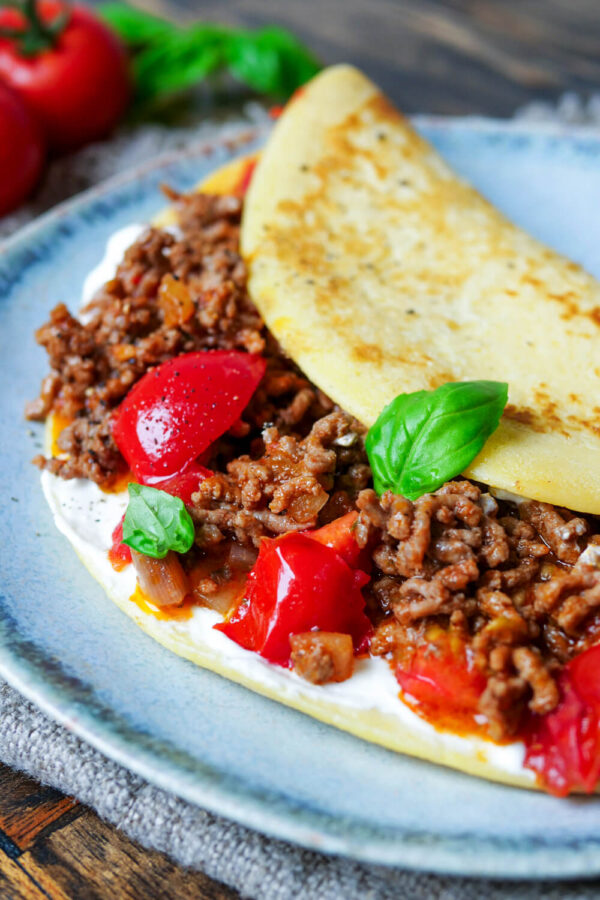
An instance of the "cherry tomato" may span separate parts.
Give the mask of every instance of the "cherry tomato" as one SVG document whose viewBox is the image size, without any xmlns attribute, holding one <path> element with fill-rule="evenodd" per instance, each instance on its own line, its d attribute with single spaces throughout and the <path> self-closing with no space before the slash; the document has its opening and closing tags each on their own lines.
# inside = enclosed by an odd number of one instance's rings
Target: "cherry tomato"
<svg viewBox="0 0 600 900">
<path fill-rule="evenodd" d="M 166 362 L 145 374 L 129 392 L 116 412 L 113 427 L 113 435 L 120 450 L 138 482 L 160 487 L 162 481 L 184 473 L 205 450 L 237 421 L 262 378 L 266 365 L 264 358 L 239 351 L 216 350 L 184 354 Z"/>
<path fill-rule="evenodd" d="M 600 645 L 590 648 L 571 660 L 564 668 L 558 680 L 562 698 L 555 710 L 544 716 L 532 716 L 524 737 L 526 745 L 525 765 L 535 771 L 543 785 L 552 793 L 558 796 L 564 796 L 575 790 L 593 792 L 600 777 Z"/>
<path fill-rule="evenodd" d="M 123 524 L 125 515 L 124 513 L 118 524 L 112 532 L 112 545 L 108 552 L 108 557 L 111 564 L 116 571 L 120 571 L 132 562 L 131 550 L 128 545 L 123 543 Z"/>
<path fill-rule="evenodd" d="M 287 534 L 277 539 L 263 539 L 257 561 L 248 577 L 246 597 L 228 621 L 214 626 L 234 641 L 247 649 L 255 651 L 271 662 L 284 666 L 290 665 L 290 636 L 315 629 L 352 635 L 355 650 L 362 650 L 373 627 L 364 611 L 365 602 L 360 590 L 370 579 L 363 571 L 351 569 L 335 550 L 302 534 Z"/>
<path fill-rule="evenodd" d="M 358 546 L 355 536 L 354 528 L 359 514 L 355 511 L 351 511 L 316 530 L 304 533 L 309 537 L 334 549 L 351 568 L 360 568 L 366 571 L 370 570 L 370 555 Z"/>
<path fill-rule="evenodd" d="M 17 206 L 27 197 L 35 185 L 40 175 L 44 160 L 44 146 L 40 129 L 21 99 L 11 90 L 0 82 L 0 216 L 4 215 Z"/>
<path fill-rule="evenodd" d="M 54 22 L 64 11 L 68 17 L 66 25 L 54 40 L 48 39 L 44 48 L 43 36 L 39 51 L 27 56 L 21 52 L 22 39 L 0 38 L 0 78 L 20 94 L 43 128 L 49 146 L 58 151 L 70 150 L 107 135 L 121 118 L 130 100 L 131 85 L 127 55 L 116 35 L 87 9 L 80 5 L 69 6 L 56 0 L 41 0 L 32 11 L 43 25 Z M 4 6 L 0 11 L 0 27 L 8 29 L 32 29 L 23 14 L 15 9 Z"/>
<path fill-rule="evenodd" d="M 415 710 L 440 725 L 471 728 L 474 724 L 474 717 L 477 713 L 479 699 L 486 685 L 486 681 L 482 674 L 474 667 L 472 659 L 460 638 L 449 634 L 441 628 L 434 627 L 427 633 L 427 642 L 417 648 L 408 666 L 397 666 L 396 677 L 405 696 L 415 704 Z"/>
</svg>

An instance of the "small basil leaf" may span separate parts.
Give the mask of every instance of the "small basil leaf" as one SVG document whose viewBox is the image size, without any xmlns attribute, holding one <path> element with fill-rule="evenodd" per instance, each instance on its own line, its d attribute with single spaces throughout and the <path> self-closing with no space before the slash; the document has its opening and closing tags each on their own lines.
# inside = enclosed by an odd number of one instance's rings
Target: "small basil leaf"
<svg viewBox="0 0 600 900">
<path fill-rule="evenodd" d="M 232 74 L 241 81 L 258 92 L 284 98 L 289 97 L 295 89 L 302 85 L 317 73 L 321 67 L 315 56 L 288 31 L 279 27 L 274 26 L 263 28 L 257 31 L 237 31 L 231 33 L 227 47 L 227 61 Z"/>
<path fill-rule="evenodd" d="M 118 2 L 109 2 L 98 5 L 97 12 L 100 16 L 119 36 L 129 47 L 141 46 L 151 41 L 160 41 L 177 30 L 176 26 L 163 19 L 126 4 Z"/>
<path fill-rule="evenodd" d="M 110 2 L 99 6 L 100 14 L 131 51 L 135 90 L 135 102 L 138 114 L 162 99 L 184 91 L 214 74 L 226 71 L 255 91 L 285 99 L 320 70 L 320 65 L 311 52 L 287 30 L 273 26 L 255 30 L 236 29 L 212 23 L 196 23 L 188 27 L 182 27 L 123 3 Z"/>
<path fill-rule="evenodd" d="M 461 473 L 478 454 L 491 434 L 496 430 L 508 397 L 508 384 L 492 381 L 449 382 L 433 391 L 423 391 L 399 395 L 384 409 L 367 435 L 366 448 L 373 475 L 375 489 L 380 494 L 388 490 L 412 500 L 439 487 L 449 479 Z"/>
<path fill-rule="evenodd" d="M 193 522 L 182 500 L 163 491 L 133 483 L 129 483 L 128 488 L 130 498 L 123 524 L 123 542 L 140 553 L 156 558 L 164 558 L 170 550 L 180 553 L 186 553 L 191 547 L 194 540 L 194 527 Z"/>
<path fill-rule="evenodd" d="M 167 36 L 159 43 L 151 43 L 135 55 L 133 62 L 134 75 L 137 87 L 136 98 L 138 102 L 147 102 L 159 97 L 174 95 L 191 87 L 223 67 L 225 59 L 225 43 L 226 37 L 223 29 L 211 26 L 203 27 L 199 26 L 186 32 L 175 32 Z"/>
</svg>

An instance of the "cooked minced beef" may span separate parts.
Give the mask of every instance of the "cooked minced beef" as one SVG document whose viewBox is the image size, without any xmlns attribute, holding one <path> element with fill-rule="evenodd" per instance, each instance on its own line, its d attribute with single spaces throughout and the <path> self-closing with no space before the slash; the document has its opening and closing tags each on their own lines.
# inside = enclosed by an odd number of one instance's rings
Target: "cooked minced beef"
<svg viewBox="0 0 600 900">
<path fill-rule="evenodd" d="M 59 448 L 69 454 L 68 459 L 36 459 L 37 464 L 65 478 L 86 477 L 108 486 L 126 467 L 111 434 L 111 413 L 131 387 L 148 369 L 181 353 L 206 349 L 241 349 L 268 356 L 268 372 L 246 415 L 256 427 L 270 420 L 284 427 L 302 426 L 306 428 L 332 406 L 279 352 L 275 341 L 268 334 L 246 291 L 246 268 L 238 252 L 241 202 L 240 198 L 198 194 L 183 196 L 168 192 L 179 213 L 180 234 L 176 237 L 166 231 L 150 228 L 127 251 L 115 277 L 100 290 L 84 311 L 84 323 L 74 318 L 62 303 L 53 310 L 49 321 L 36 332 L 36 339 L 47 351 L 52 372 L 43 381 L 40 397 L 26 408 L 28 418 L 42 420 L 53 410 L 74 421 L 64 429 L 58 440 Z"/>
<path fill-rule="evenodd" d="M 600 571 L 578 560 L 592 528 L 586 520 L 543 503 L 529 501 L 517 505 L 499 502 L 469 481 L 455 481 L 412 502 L 387 492 L 379 499 L 373 490 L 362 490 L 357 499 L 359 514 L 357 536 L 360 543 L 371 548 L 376 570 L 369 588 L 383 614 L 370 647 L 375 655 L 391 654 L 399 663 L 406 662 L 426 638 L 427 628 L 434 622 L 458 631 L 474 652 L 476 665 L 487 676 L 487 686 L 480 700 L 480 711 L 487 716 L 492 736 L 500 739 L 516 732 L 525 706 L 540 714 L 551 711 L 560 699 L 554 677 L 562 664 L 597 640 L 600 634 Z"/>
<path fill-rule="evenodd" d="M 241 543 L 258 545 L 263 536 L 309 529 L 352 510 L 358 490 L 369 483 L 370 473 L 361 436 L 363 429 L 345 413 L 336 411 L 319 419 L 313 426 L 307 437 L 301 440 L 292 435 L 281 435 L 275 425 L 263 430 L 260 456 L 243 455 L 229 462 L 226 473 L 216 473 L 201 483 L 197 493 L 193 495 L 190 511 L 197 525 L 196 542 L 204 548 L 223 540 L 226 535 Z"/>
<path fill-rule="evenodd" d="M 600 571 L 578 560 L 588 543 L 600 543 L 595 521 L 540 502 L 501 502 L 466 480 L 453 481 L 413 502 L 388 492 L 379 498 L 371 488 L 371 475 L 364 448 L 364 429 L 323 395 L 282 353 L 246 293 L 246 270 L 238 251 L 241 199 L 197 194 L 182 196 L 166 191 L 178 210 L 178 234 L 150 228 L 127 252 L 115 276 L 90 302 L 82 324 L 60 304 L 36 336 L 49 353 L 51 372 L 43 381 L 40 397 L 28 407 L 29 418 L 44 419 L 52 410 L 71 420 L 57 440 L 67 459 L 37 459 L 37 464 L 65 478 L 84 476 L 106 487 L 126 467 L 111 434 L 111 414 L 129 389 L 148 369 L 180 353 L 211 348 L 235 348 L 263 354 L 267 359 L 267 372 L 239 423 L 214 445 L 208 462 L 215 474 L 201 483 L 188 508 L 196 524 L 196 546 L 191 556 L 223 555 L 224 547 L 253 558 L 262 537 L 314 528 L 357 508 L 356 537 L 371 554 L 373 564 L 366 605 L 375 627 L 370 651 L 406 666 L 433 625 L 451 630 L 465 641 L 488 682 L 479 704 L 495 739 L 516 734 L 526 708 L 540 714 L 553 710 L 559 699 L 556 676 L 563 664 L 600 638 Z"/>
</svg>

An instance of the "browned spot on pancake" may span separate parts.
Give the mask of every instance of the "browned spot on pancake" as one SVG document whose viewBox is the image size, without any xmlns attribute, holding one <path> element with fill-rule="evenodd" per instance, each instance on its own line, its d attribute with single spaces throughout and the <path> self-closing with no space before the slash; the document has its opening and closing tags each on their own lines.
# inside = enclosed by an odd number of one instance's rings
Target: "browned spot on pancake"
<svg viewBox="0 0 600 900">
<path fill-rule="evenodd" d="M 405 121 L 405 118 L 391 102 L 384 95 L 379 93 L 373 97 L 365 104 L 365 108 L 371 110 L 379 120 L 398 121 Z"/>
<path fill-rule="evenodd" d="M 530 284 L 537 288 L 543 286 L 543 282 L 538 279 L 528 275 L 527 275 L 522 278 L 524 283 Z"/>
<path fill-rule="evenodd" d="M 427 381 L 430 389 L 434 389 L 443 385 L 444 384 L 456 381 L 455 376 L 449 372 L 439 372 L 430 374 L 427 378 Z"/>
<path fill-rule="evenodd" d="M 525 425 L 540 433 L 552 431 L 557 431 L 568 437 L 570 433 L 556 411 L 558 405 L 542 390 L 537 389 L 534 394 L 538 408 L 534 410 L 529 407 L 519 407 L 508 403 L 504 411 L 504 417 L 508 419 Z"/>
<path fill-rule="evenodd" d="M 353 346 L 352 351 L 352 355 L 357 361 L 374 363 L 379 366 L 382 366 L 384 362 L 384 356 L 382 350 L 377 344 L 364 343 L 360 343 Z"/>
<path fill-rule="evenodd" d="M 579 426 L 583 429 L 591 432 L 597 435 L 600 435 L 600 417 L 596 419 L 587 417 L 582 417 L 574 415 L 569 415 L 567 418 L 570 422 Z"/>
<path fill-rule="evenodd" d="M 542 432 L 545 430 L 537 420 L 536 414 L 530 409 L 517 407 L 511 404 L 507 404 L 503 412 L 504 417 L 512 421 L 515 421 L 528 426 L 537 431 Z"/>
<path fill-rule="evenodd" d="M 565 309 L 561 314 L 561 319 L 568 320 L 578 316 L 587 318 L 596 325 L 600 327 L 600 307 L 595 307 L 590 310 L 581 309 L 578 304 L 579 296 L 576 291 L 566 291 L 562 293 L 552 293 L 548 292 L 547 297 L 564 305 Z"/>
</svg>

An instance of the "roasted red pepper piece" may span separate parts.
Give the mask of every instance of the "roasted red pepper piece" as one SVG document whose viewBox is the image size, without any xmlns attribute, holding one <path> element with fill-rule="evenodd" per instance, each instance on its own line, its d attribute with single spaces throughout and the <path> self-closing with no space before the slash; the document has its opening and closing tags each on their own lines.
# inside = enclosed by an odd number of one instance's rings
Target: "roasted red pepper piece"
<svg viewBox="0 0 600 900">
<path fill-rule="evenodd" d="M 184 472 L 163 480 L 158 480 L 152 485 L 155 487 L 181 499 L 186 504 L 190 504 L 192 496 L 198 489 L 199 484 L 214 473 L 194 460 Z"/>
<path fill-rule="evenodd" d="M 252 159 L 247 162 L 243 170 L 238 183 L 234 191 L 235 194 L 239 196 L 244 196 L 249 188 L 258 160 L 256 159 Z"/>
<path fill-rule="evenodd" d="M 108 552 L 108 557 L 111 564 L 116 571 L 120 571 L 132 562 L 131 550 L 128 545 L 123 543 L 123 524 L 125 515 L 124 513 L 118 524 L 112 532 L 112 545 Z"/>
<path fill-rule="evenodd" d="M 562 671 L 559 680 L 561 699 L 555 710 L 544 716 L 532 716 L 524 735 L 526 746 L 525 765 L 537 773 L 540 781 L 547 790 L 558 796 L 565 796 L 574 790 L 589 792 L 594 790 L 600 777 L 600 644 L 588 649 L 569 662 Z"/>
<path fill-rule="evenodd" d="M 214 626 L 246 649 L 255 651 L 271 662 L 286 666 L 290 664 L 290 635 L 306 632 L 313 629 L 350 634 L 356 650 L 363 649 L 373 626 L 364 611 L 365 602 L 360 589 L 370 578 L 363 571 L 351 569 L 336 551 L 303 534 L 288 534 L 276 539 L 263 539 L 257 561 L 248 578 L 245 598 L 229 621 Z"/>
<path fill-rule="evenodd" d="M 371 564 L 369 553 L 359 547 L 355 535 L 355 529 L 358 518 L 358 512 L 352 511 L 315 530 L 305 534 L 309 537 L 334 549 L 346 562 L 351 568 L 360 568 L 368 572 Z"/>
<path fill-rule="evenodd" d="M 486 685 L 485 677 L 475 668 L 472 656 L 462 639 L 437 626 L 428 630 L 427 642 L 417 647 L 409 663 L 396 669 L 396 677 L 406 698 L 420 714 L 440 725 L 451 727 L 473 727 L 480 697 Z"/>
<path fill-rule="evenodd" d="M 129 392 L 116 412 L 113 424 L 113 435 L 138 483 L 160 487 L 163 481 L 185 473 L 203 452 L 238 420 L 257 387 L 265 371 L 266 363 L 263 357 L 238 351 L 214 350 L 181 355 L 149 371 Z"/>
</svg>

